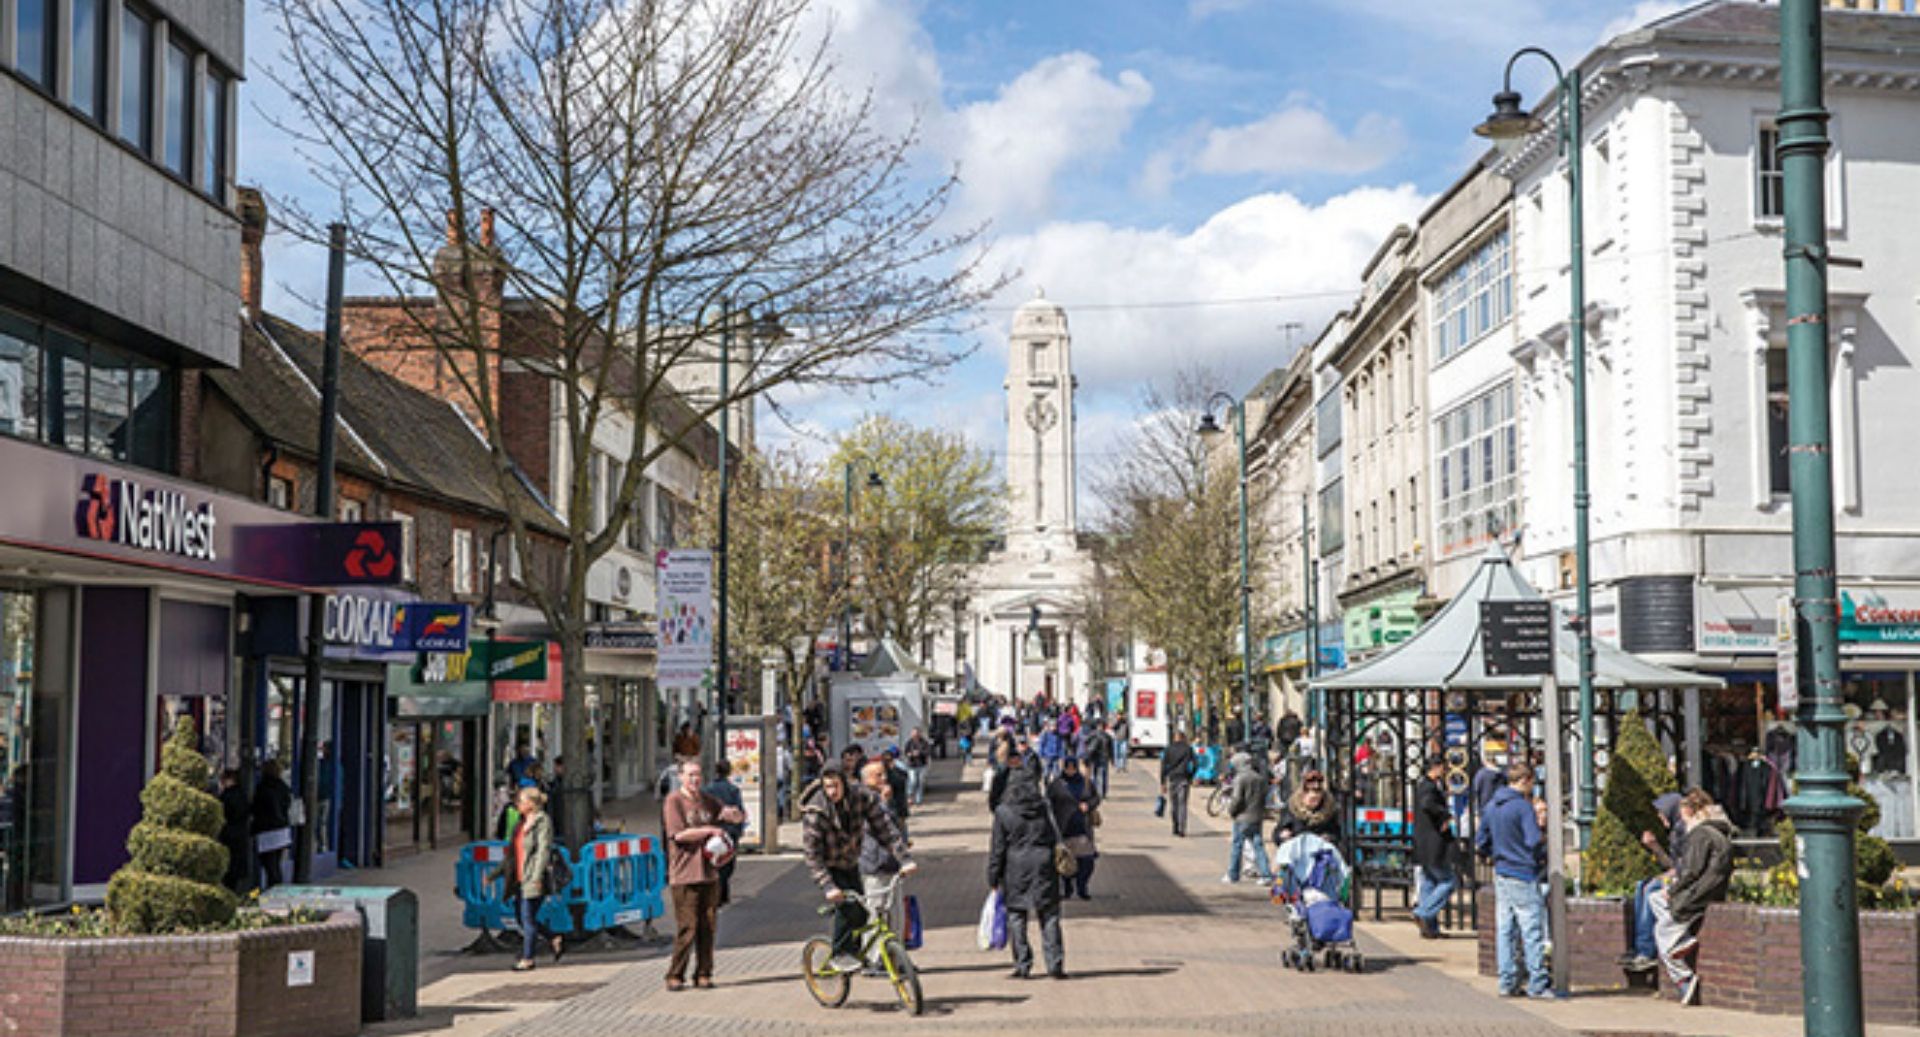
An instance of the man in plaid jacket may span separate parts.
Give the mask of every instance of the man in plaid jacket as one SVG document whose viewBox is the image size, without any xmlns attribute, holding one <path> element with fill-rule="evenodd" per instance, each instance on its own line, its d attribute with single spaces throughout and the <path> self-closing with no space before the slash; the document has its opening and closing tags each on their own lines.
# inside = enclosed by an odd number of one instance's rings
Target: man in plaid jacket
<svg viewBox="0 0 1920 1037">
<path fill-rule="evenodd" d="M 832 769 L 802 795 L 803 847 L 808 870 L 835 908 L 832 930 L 833 967 L 849 971 L 860 966 L 855 932 L 866 923 L 867 915 L 858 898 L 863 889 L 858 863 L 864 838 L 870 829 L 878 840 L 888 845 L 901 864 L 900 875 L 911 875 L 917 870 L 903 835 L 880 797 Z"/>
</svg>

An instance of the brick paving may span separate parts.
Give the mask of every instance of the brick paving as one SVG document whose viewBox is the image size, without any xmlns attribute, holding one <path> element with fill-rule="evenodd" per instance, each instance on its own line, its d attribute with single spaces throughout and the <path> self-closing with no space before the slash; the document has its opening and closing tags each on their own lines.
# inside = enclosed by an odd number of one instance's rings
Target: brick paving
<svg viewBox="0 0 1920 1037">
<path fill-rule="evenodd" d="M 883 981 L 857 978 L 848 1005 L 833 1011 L 814 1004 L 799 978 L 799 947 L 824 927 L 814 908 L 821 902 L 797 858 L 744 859 L 736 880 L 737 905 L 722 914 L 716 990 L 667 993 L 658 947 L 639 963 L 597 966 L 605 981 L 563 1004 L 491 1018 L 448 1018 L 450 1028 L 466 1033 L 518 1037 L 720 1034 L 827 1035 L 900 1029 L 1008 1033 L 1093 1029 L 1125 1033 L 1283 1033 L 1306 1035 L 1549 1037 L 1570 1032 L 1363 935 L 1371 961 L 1367 975 L 1292 973 L 1278 965 L 1285 932 L 1281 913 L 1252 881 L 1236 887 L 1219 883 L 1225 848 L 1218 823 L 1196 816 L 1188 839 L 1177 839 L 1152 815 L 1151 763 L 1114 776 L 1091 902 L 1069 902 L 1065 911 L 1068 981 L 1011 980 L 1006 953 L 977 951 L 973 931 L 984 889 L 987 817 L 976 768 L 937 765 L 926 807 L 916 814 L 912 832 L 923 872 L 912 882 L 927 921 L 927 943 L 914 957 L 921 970 L 928 1011 L 919 1019 L 904 1018 Z M 469 984 L 466 1002 L 487 1000 Z M 542 973 L 559 981 L 571 966 Z"/>
</svg>

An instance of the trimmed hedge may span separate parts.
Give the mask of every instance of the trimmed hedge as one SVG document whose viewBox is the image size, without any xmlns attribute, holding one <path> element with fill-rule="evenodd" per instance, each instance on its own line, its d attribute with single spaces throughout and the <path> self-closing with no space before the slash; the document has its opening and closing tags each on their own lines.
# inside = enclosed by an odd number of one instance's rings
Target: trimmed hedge
<svg viewBox="0 0 1920 1037">
<path fill-rule="evenodd" d="M 1638 711 L 1631 711 L 1619 720 L 1617 742 L 1609 756 L 1605 789 L 1593 824 L 1589 846 L 1583 855 L 1582 883 L 1590 893 L 1615 894 L 1631 891 L 1640 881 L 1660 874 L 1660 863 L 1639 840 L 1642 831 L 1652 831 L 1664 841 L 1666 829 L 1652 803 L 1661 794 L 1677 791 L 1677 784 L 1664 755 Z"/>
</svg>

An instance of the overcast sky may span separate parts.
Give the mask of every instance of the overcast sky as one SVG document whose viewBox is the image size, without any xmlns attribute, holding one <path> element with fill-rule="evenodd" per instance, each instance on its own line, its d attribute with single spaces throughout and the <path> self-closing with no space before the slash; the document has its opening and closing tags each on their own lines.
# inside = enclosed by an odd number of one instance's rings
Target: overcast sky
<svg viewBox="0 0 1920 1037">
<path fill-rule="evenodd" d="M 763 426 L 766 436 L 819 440 L 874 410 L 964 430 L 986 450 L 1001 450 L 1005 333 L 1011 309 L 1040 288 L 1068 309 L 1079 378 L 1082 485 L 1132 418 L 1140 386 L 1195 361 L 1219 373 L 1225 389 L 1238 395 L 1285 358 L 1287 345 L 1311 338 L 1357 287 L 1360 270 L 1386 232 L 1412 219 L 1479 154 L 1470 129 L 1487 111 L 1506 59 L 1517 47 L 1540 44 L 1570 64 L 1612 33 L 1686 6 L 1661 0 L 1387 0 L 821 0 L 849 87 L 874 89 L 883 120 L 921 120 L 929 162 L 958 163 L 964 184 L 957 215 L 992 222 L 992 265 L 1020 277 L 984 314 L 978 353 L 941 383 L 878 396 L 830 395 L 792 401 L 804 424 L 796 433 Z M 307 176 L 267 117 L 286 109 L 262 68 L 280 50 L 270 18 L 256 8 L 249 23 L 249 78 L 242 124 L 241 179 L 277 194 L 301 194 Z M 277 235 L 269 240 L 268 307 L 306 320 L 300 297 L 319 297 L 324 258 L 310 247 Z M 1515 78 L 1530 99 L 1539 96 L 1547 74 L 1530 63 Z"/>
</svg>

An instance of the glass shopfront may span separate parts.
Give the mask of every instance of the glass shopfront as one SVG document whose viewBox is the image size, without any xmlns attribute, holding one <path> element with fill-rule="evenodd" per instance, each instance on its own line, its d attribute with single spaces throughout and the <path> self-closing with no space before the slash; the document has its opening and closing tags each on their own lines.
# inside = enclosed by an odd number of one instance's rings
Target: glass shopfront
<svg viewBox="0 0 1920 1037">
<path fill-rule="evenodd" d="M 68 803 L 66 778 L 72 719 L 72 616 L 75 595 L 69 588 L 32 589 L 0 587 L 0 913 L 65 901 Z"/>
</svg>

